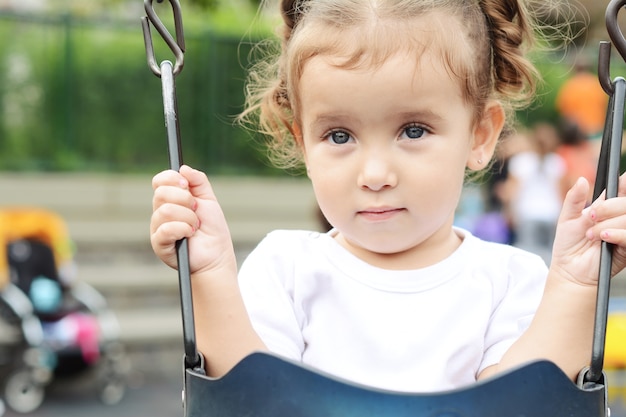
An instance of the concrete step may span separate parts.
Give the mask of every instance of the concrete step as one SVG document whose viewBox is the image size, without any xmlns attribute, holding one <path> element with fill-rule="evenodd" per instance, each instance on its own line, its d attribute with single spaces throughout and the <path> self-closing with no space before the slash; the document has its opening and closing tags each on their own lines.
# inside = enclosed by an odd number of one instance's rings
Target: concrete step
<svg viewBox="0 0 626 417">
<path fill-rule="evenodd" d="M 68 224 L 71 235 L 79 247 L 89 248 L 100 244 L 110 246 L 148 245 L 152 197 L 151 176 L 144 175 L 92 174 L 61 174 L 57 173 L 35 174 L 4 173 L 0 178 L 0 206 L 36 206 L 50 209 L 60 214 Z M 253 178 L 211 177 L 212 184 L 229 224 L 234 242 L 249 244 L 259 241 L 267 232 L 279 228 L 317 228 L 316 206 L 312 191 L 308 181 L 300 178 Z"/>
<path fill-rule="evenodd" d="M 120 326 L 120 341 L 130 350 L 136 350 L 152 346 L 157 347 L 164 348 L 171 345 L 178 345 L 183 346 L 182 329 L 182 318 L 180 308 L 173 306 L 168 307 L 131 309 L 113 309 Z"/>
<path fill-rule="evenodd" d="M 172 269 L 161 263 L 156 261 L 151 263 L 136 263 L 120 262 L 112 264 L 94 264 L 78 265 L 78 278 L 89 284 L 100 291 L 106 293 L 122 293 L 127 292 L 133 295 L 141 295 L 142 292 L 150 291 L 171 293 L 178 291 L 177 271 Z"/>
<path fill-rule="evenodd" d="M 108 307 L 114 314 L 119 324 L 120 340 L 131 350 L 140 350 L 156 344 L 162 348 L 168 345 L 182 346 L 182 321 L 177 272 L 159 262 L 144 263 L 118 262 L 79 265 L 78 275 L 81 280 L 95 288 L 107 301 Z"/>
<path fill-rule="evenodd" d="M 100 265 L 85 265 L 79 268 L 79 278 L 96 289 L 106 299 L 109 306 L 113 309 L 133 310 L 167 308 L 179 305 L 179 289 L 177 273 L 164 265 L 156 263 L 150 264 L 138 264 L 122 263 L 124 264 Z"/>
</svg>

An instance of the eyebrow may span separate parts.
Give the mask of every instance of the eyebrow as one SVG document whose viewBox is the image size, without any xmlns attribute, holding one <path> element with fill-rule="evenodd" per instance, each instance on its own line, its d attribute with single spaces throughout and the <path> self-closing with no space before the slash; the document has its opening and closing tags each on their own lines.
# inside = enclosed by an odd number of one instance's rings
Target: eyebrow
<svg viewBox="0 0 626 417">
<path fill-rule="evenodd" d="M 422 109 L 417 111 L 410 111 L 402 112 L 398 113 L 398 118 L 403 120 L 408 119 L 428 120 L 432 123 L 438 123 L 443 121 L 445 119 L 440 114 L 433 111 L 429 109 Z"/>
<path fill-rule="evenodd" d="M 443 121 L 444 119 L 440 114 L 428 109 L 421 109 L 414 111 L 405 111 L 396 113 L 395 117 L 399 120 L 407 120 L 412 119 L 423 120 L 427 120 L 431 122 L 436 123 Z M 315 117 L 312 122 L 314 125 L 323 124 L 339 124 L 347 122 L 358 122 L 358 118 L 344 113 L 324 113 Z"/>
<path fill-rule="evenodd" d="M 344 113 L 325 113 L 317 116 L 312 120 L 312 125 L 317 125 L 324 124 L 322 125 L 331 124 L 331 125 L 344 123 L 347 121 L 350 123 L 357 121 L 359 119 Z"/>
</svg>

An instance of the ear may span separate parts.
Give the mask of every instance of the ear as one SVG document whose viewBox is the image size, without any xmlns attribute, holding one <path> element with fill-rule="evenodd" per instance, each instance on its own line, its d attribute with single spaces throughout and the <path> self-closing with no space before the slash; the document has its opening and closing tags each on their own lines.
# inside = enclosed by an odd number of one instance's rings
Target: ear
<svg viewBox="0 0 626 417">
<path fill-rule="evenodd" d="M 505 113 L 501 104 L 496 101 L 491 101 L 485 107 L 482 119 L 478 123 L 474 129 L 473 134 L 473 142 L 470 151 L 467 163 L 468 168 L 475 171 L 481 170 L 487 166 L 493 155 L 499 138 L 505 123 Z"/>
</svg>

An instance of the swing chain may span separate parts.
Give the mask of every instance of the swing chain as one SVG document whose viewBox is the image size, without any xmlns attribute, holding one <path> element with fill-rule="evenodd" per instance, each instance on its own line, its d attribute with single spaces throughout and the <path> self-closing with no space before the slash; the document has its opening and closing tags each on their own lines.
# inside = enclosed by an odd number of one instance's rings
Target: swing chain
<svg viewBox="0 0 626 417">
<path fill-rule="evenodd" d="M 174 39 L 157 15 L 153 7 L 153 0 L 144 0 L 144 7 L 147 15 L 141 18 L 148 64 L 151 70 L 157 77 L 161 77 L 161 70 L 156 61 L 152 39 L 150 24 L 152 24 L 168 46 L 175 57 L 175 62 L 173 72 L 174 76 L 178 75 L 182 70 L 184 63 L 184 55 L 185 47 L 181 8 L 178 0 L 168 0 L 171 5 L 173 12 L 176 39 Z M 159 4 L 165 0 L 157 0 Z"/>
</svg>

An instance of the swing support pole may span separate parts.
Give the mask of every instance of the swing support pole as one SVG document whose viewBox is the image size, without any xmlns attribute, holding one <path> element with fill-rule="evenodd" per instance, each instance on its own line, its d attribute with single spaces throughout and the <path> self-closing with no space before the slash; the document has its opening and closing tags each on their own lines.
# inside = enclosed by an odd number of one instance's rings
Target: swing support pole
<svg viewBox="0 0 626 417">
<path fill-rule="evenodd" d="M 626 4 L 626 0 L 612 0 L 608 5 L 605 16 L 607 31 L 612 42 L 604 41 L 600 43 L 598 66 L 598 76 L 600 84 L 605 92 L 609 95 L 609 100 L 593 196 L 594 201 L 604 192 L 607 199 L 617 197 L 620 171 L 620 163 L 626 95 L 626 80 L 622 77 L 618 77 L 612 80 L 610 74 L 611 42 L 614 44 L 621 57 L 626 61 L 626 41 L 618 23 L 618 15 L 620 11 Z M 584 382 L 600 382 L 603 378 L 603 371 L 611 275 L 614 245 L 602 241 L 599 271 L 599 278 L 593 339 L 591 364 L 584 376 Z"/>
<path fill-rule="evenodd" d="M 175 83 L 175 78 L 183 69 L 185 48 L 181 9 L 178 0 L 168 0 L 173 10 L 176 38 L 174 39 L 157 15 L 153 6 L 153 0 L 144 0 L 146 15 L 142 19 L 142 26 L 147 57 L 148 65 L 152 72 L 161 79 L 163 98 L 163 103 L 170 169 L 178 171 L 183 163 L 182 152 Z M 191 288 L 188 244 L 187 239 L 181 239 L 176 245 L 180 296 L 183 326 L 183 336 L 185 351 L 184 359 L 186 367 L 194 369 L 198 372 L 203 372 L 202 358 L 197 350 Z M 175 57 L 175 63 L 164 59 L 158 66 L 155 56 L 151 30 L 151 24 L 156 29 Z M 158 0 L 160 4 L 164 0 Z"/>
</svg>

